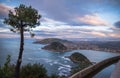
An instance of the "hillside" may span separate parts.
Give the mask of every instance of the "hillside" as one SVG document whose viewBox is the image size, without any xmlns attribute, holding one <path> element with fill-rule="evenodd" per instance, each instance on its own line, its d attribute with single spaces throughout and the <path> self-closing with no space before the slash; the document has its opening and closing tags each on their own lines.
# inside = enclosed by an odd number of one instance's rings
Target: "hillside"
<svg viewBox="0 0 120 78">
<path fill-rule="evenodd" d="M 120 53 L 120 41 L 79 41 L 81 42 L 76 42 L 78 49 L 91 50 L 103 51 L 110 52 L 115 52 Z"/>
<path fill-rule="evenodd" d="M 38 40 L 32 43 L 39 44 L 48 44 L 47 46 L 51 46 L 49 44 L 50 44 L 54 42 L 61 42 L 59 43 L 67 47 L 67 50 L 71 50 L 76 49 L 77 46 L 74 42 L 70 41 L 57 38 L 45 38 L 47 39 Z M 48 47 L 47 48 L 47 50 L 49 50 Z M 45 49 L 44 47 L 43 49 Z"/>
<path fill-rule="evenodd" d="M 63 52 L 68 50 L 66 46 L 60 42 L 53 42 L 43 47 L 42 49 L 53 51 L 58 52 Z"/>
<path fill-rule="evenodd" d="M 33 43 L 38 44 L 50 44 L 54 42 L 59 42 L 68 48 L 66 49 L 69 50 L 74 50 L 78 49 L 87 50 L 93 50 L 102 51 L 111 52 L 115 52 L 120 53 L 120 41 L 72 41 L 64 40 L 56 38 L 46 38 L 48 39 L 38 40 Z"/>
</svg>

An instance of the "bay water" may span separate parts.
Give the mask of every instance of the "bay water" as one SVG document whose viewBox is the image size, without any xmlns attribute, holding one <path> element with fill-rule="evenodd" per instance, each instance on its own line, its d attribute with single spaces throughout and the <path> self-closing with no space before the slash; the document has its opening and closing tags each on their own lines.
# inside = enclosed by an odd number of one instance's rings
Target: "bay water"
<svg viewBox="0 0 120 78">
<path fill-rule="evenodd" d="M 25 39 L 24 49 L 22 65 L 24 65 L 30 63 L 32 64 L 37 63 L 43 64 L 45 68 L 46 68 L 48 72 L 46 72 L 50 75 L 52 74 L 65 75 L 69 75 L 72 67 L 73 67 L 77 64 L 75 64 L 69 59 L 64 57 L 66 56 L 70 56 L 72 53 L 77 52 L 81 53 L 87 57 L 91 62 L 96 62 L 96 63 L 101 61 L 107 58 L 112 57 L 118 55 L 114 53 L 112 53 L 99 51 L 87 50 L 75 50 L 68 52 L 53 52 L 41 49 L 41 48 L 46 45 L 38 44 L 33 44 L 34 41 L 36 41 L 36 39 Z M 14 64 L 16 63 L 17 58 L 19 50 L 19 44 L 20 40 L 17 38 L 0 38 L 0 65 L 3 65 L 5 62 L 7 55 L 11 55 L 11 63 Z M 115 66 L 114 64 L 106 68 L 100 72 L 95 76 L 93 77 L 96 78 L 109 78 L 111 73 L 113 70 Z"/>
</svg>

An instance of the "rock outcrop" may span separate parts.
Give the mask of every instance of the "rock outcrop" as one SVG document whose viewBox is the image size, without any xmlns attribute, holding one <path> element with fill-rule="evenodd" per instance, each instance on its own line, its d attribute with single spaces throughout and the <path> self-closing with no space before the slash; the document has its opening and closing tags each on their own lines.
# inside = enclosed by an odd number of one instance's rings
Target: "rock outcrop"
<svg viewBox="0 0 120 78">
<path fill-rule="evenodd" d="M 72 68 L 71 73 L 72 74 L 73 74 L 91 65 L 93 64 L 89 61 L 90 60 L 86 58 L 88 57 L 86 57 L 80 53 L 76 52 L 74 53 L 70 56 L 68 56 L 69 59 L 75 63 L 79 64 L 77 66 Z"/>
<path fill-rule="evenodd" d="M 90 64 L 88 65 L 92 64 L 87 57 L 86 57 L 80 53 L 76 52 L 74 53 L 70 56 L 68 58 L 75 63 L 84 64 Z"/>
</svg>

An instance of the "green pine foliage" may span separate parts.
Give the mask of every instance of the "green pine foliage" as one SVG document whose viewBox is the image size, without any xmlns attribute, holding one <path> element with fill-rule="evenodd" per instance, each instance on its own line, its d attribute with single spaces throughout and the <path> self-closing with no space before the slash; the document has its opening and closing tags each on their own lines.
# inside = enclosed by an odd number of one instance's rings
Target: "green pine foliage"
<svg viewBox="0 0 120 78">
<path fill-rule="evenodd" d="M 34 65 L 30 64 L 26 64 L 28 65 L 22 66 L 20 74 L 20 78 L 47 78 L 47 72 L 45 68 L 44 69 L 43 65 L 39 64 L 32 64 Z"/>
<path fill-rule="evenodd" d="M 65 77 L 61 77 L 57 75 L 54 74 L 50 76 L 47 75 L 47 71 L 43 65 L 39 64 L 28 64 L 21 67 L 20 75 L 20 78 L 67 78 Z M 10 63 L 10 59 L 11 57 L 9 54 L 6 59 L 6 61 L 4 65 L 2 66 L 0 66 L 0 78 L 13 78 L 15 69 L 15 65 L 11 65 Z"/>
<path fill-rule="evenodd" d="M 8 55 L 6 59 L 6 61 L 4 65 L 2 66 L 0 66 L 0 78 L 12 78 L 13 77 L 13 73 L 15 68 L 15 66 L 10 64 L 10 55 Z"/>
<path fill-rule="evenodd" d="M 15 7 L 14 10 L 14 12 L 10 11 L 9 12 L 8 17 L 10 18 L 5 18 L 4 23 L 9 25 L 13 27 L 12 28 L 11 31 L 16 32 L 20 31 L 22 25 L 24 27 L 24 31 L 30 31 L 32 27 L 33 28 L 36 28 L 34 27 L 39 26 L 40 23 L 39 20 L 41 17 L 41 15 L 39 15 L 37 10 L 33 8 L 31 7 L 33 6 L 28 6 L 28 7 L 22 4 L 21 3 L 19 7 Z"/>
</svg>

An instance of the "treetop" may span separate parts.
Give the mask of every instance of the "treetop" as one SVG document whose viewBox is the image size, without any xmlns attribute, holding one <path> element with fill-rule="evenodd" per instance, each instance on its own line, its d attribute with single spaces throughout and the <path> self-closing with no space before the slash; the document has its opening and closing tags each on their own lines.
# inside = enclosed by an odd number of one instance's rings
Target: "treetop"
<svg viewBox="0 0 120 78">
<path fill-rule="evenodd" d="M 8 18 L 5 18 L 4 23 L 5 23 L 11 26 L 15 29 L 20 30 L 21 26 L 25 29 L 24 30 L 30 31 L 29 30 L 30 28 L 34 28 L 40 24 L 39 20 L 41 17 L 41 15 L 39 15 L 37 10 L 33 8 L 31 7 L 33 6 L 25 6 L 24 4 L 20 4 L 20 6 L 19 7 L 15 7 L 14 10 L 14 12 L 10 11 L 9 10 Z"/>
</svg>

